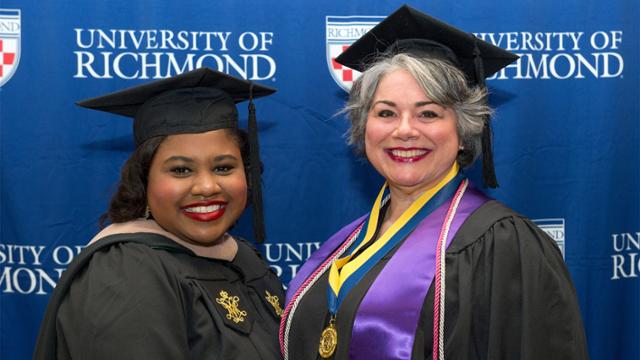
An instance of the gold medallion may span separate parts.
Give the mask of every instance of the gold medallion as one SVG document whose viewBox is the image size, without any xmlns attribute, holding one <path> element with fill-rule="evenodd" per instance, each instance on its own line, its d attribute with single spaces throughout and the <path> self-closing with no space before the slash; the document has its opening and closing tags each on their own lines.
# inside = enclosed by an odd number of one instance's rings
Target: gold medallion
<svg viewBox="0 0 640 360">
<path fill-rule="evenodd" d="M 334 353 L 337 346 L 337 332 L 334 325 L 335 320 L 336 319 L 332 317 L 329 324 L 323 331 L 321 335 L 319 346 L 319 352 L 320 356 L 324 359 L 330 358 Z"/>
</svg>

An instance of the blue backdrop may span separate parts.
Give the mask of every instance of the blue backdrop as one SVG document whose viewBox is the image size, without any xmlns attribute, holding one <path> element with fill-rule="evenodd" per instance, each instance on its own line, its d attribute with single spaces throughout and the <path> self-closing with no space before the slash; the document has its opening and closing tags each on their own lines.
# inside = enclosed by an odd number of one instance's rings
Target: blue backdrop
<svg viewBox="0 0 640 360">
<path fill-rule="evenodd" d="M 257 101 L 264 171 L 263 177 L 268 241 L 259 247 L 285 283 L 318 245 L 343 224 L 367 211 L 382 181 L 364 161 L 356 159 L 342 138 L 347 126 L 344 117 L 335 115 L 346 99 L 346 89 L 356 74 L 335 65 L 330 58 L 402 3 L 398 1 L 324 1 L 304 2 L 111 0 L 105 1 L 1 0 L 0 17 L 0 360 L 29 359 L 47 300 L 61 272 L 98 229 L 96 220 L 106 207 L 117 180 L 120 167 L 133 148 L 130 119 L 76 108 L 75 101 L 205 65 L 278 88 L 278 94 Z M 639 2 L 635 0 L 541 0 L 533 2 L 457 0 L 429 0 L 410 4 L 523 57 L 488 81 L 497 111 L 494 122 L 496 165 L 501 187 L 489 193 L 534 220 L 558 242 L 576 284 L 592 359 L 640 359 L 640 149 Z M 244 216 L 234 231 L 251 239 L 250 215 Z M 477 179 L 479 172 L 472 169 L 471 176 Z"/>
</svg>

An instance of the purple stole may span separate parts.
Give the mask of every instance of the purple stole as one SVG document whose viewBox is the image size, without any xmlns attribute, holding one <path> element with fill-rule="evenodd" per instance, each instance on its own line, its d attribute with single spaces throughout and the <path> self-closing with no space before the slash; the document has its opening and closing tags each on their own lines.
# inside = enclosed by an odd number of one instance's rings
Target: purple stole
<svg viewBox="0 0 640 360">
<path fill-rule="evenodd" d="M 349 351 L 349 358 L 360 360 L 377 358 L 392 359 L 410 359 L 413 349 L 414 339 L 423 304 L 434 277 L 436 265 L 436 248 L 439 235 L 451 202 L 450 198 L 421 222 L 405 240 L 377 277 L 360 304 L 356 314 Z M 299 296 L 301 284 L 307 286 L 309 276 L 319 277 L 322 273 L 315 270 L 329 260 L 333 261 L 346 239 L 352 237 L 354 232 L 368 215 L 367 214 L 343 228 L 326 241 L 305 263 L 289 285 L 286 302 L 290 303 L 293 296 Z M 463 222 L 489 198 L 474 188 L 469 187 L 463 196 L 451 225 L 446 241 L 447 248 Z M 286 324 L 288 311 L 285 312 L 282 324 Z"/>
</svg>

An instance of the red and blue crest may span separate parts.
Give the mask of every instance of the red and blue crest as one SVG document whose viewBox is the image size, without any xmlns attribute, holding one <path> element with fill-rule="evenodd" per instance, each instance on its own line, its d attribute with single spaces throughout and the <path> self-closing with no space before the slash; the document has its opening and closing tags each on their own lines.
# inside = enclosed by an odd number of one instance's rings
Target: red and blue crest
<svg viewBox="0 0 640 360">
<path fill-rule="evenodd" d="M 331 75 L 338 85 L 348 92 L 354 80 L 356 80 L 360 73 L 352 69 L 343 66 L 334 60 L 354 42 L 385 18 L 382 16 L 326 16 L 326 48 L 327 62 L 329 69 Z"/>
<path fill-rule="evenodd" d="M 0 87 L 10 80 L 17 68 L 20 57 L 20 43 L 21 27 L 20 10 L 14 9 L 0 9 Z"/>
</svg>

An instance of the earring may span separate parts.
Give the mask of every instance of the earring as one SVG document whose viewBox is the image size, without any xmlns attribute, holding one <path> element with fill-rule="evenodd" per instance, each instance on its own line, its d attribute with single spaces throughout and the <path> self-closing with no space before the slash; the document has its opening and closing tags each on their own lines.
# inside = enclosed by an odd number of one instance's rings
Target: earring
<svg viewBox="0 0 640 360">
<path fill-rule="evenodd" d="M 465 149 L 463 145 L 460 145 L 459 147 L 459 151 L 463 151 Z"/>
<path fill-rule="evenodd" d="M 152 216 L 151 211 L 149 206 L 147 205 L 145 209 L 144 216 L 145 220 L 146 218 L 147 220 L 152 218 Z"/>
</svg>

